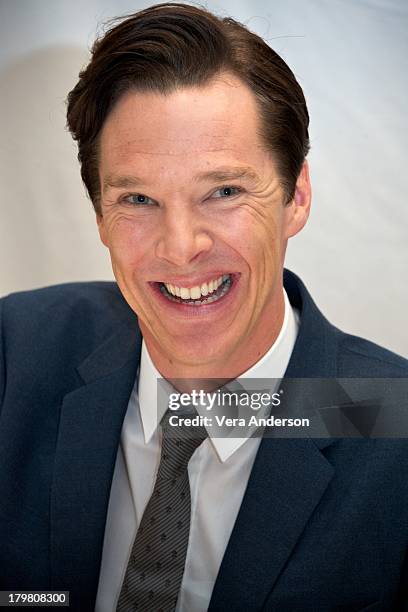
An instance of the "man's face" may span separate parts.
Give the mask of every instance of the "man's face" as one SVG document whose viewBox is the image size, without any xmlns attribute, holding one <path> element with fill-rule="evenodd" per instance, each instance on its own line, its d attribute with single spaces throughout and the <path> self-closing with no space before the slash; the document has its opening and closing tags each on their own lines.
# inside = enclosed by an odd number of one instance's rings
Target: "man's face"
<svg viewBox="0 0 408 612">
<path fill-rule="evenodd" d="M 110 251 L 114 273 L 122 293 L 139 318 L 140 327 L 149 350 L 162 374 L 172 369 L 190 374 L 193 368 L 202 375 L 238 375 L 263 355 L 276 337 L 283 319 L 282 268 L 287 239 L 302 227 L 307 217 L 308 203 L 304 197 L 309 185 L 306 168 L 299 179 L 299 193 L 290 206 L 284 206 L 282 191 L 274 162 L 261 141 L 255 97 L 237 77 L 226 74 L 204 87 L 182 89 L 168 95 L 128 92 L 119 101 L 107 119 L 101 133 L 100 147 L 101 215 L 98 219 L 101 238 Z"/>
</svg>

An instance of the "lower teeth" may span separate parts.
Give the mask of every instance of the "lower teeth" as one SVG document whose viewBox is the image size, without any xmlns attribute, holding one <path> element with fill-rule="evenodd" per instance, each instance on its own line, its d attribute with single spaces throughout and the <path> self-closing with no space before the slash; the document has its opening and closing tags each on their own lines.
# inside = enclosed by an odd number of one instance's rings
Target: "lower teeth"
<svg viewBox="0 0 408 612">
<path fill-rule="evenodd" d="M 163 295 L 164 295 L 171 301 L 188 305 L 195 305 L 193 306 L 209 304 L 218 300 L 229 291 L 232 282 L 229 276 L 218 288 L 214 293 L 207 297 L 196 300 L 185 300 L 181 298 L 174 296 L 168 292 L 163 283 L 160 285 L 160 289 Z"/>
</svg>

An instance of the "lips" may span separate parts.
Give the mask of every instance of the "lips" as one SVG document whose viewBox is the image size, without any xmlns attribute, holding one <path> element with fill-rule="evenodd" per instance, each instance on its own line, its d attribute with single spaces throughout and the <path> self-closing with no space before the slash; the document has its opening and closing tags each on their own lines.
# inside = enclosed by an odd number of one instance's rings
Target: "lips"
<svg viewBox="0 0 408 612">
<path fill-rule="evenodd" d="M 171 302 L 191 306 L 201 306 L 213 303 L 219 300 L 229 292 L 232 284 L 232 274 L 223 274 L 207 282 L 191 287 L 185 287 L 169 283 L 159 283 L 161 293 Z"/>
<path fill-rule="evenodd" d="M 222 275 L 207 282 L 189 288 L 183 287 L 168 283 L 163 284 L 169 293 L 184 300 L 197 300 L 213 293 L 230 277 L 227 273 L 226 275 Z"/>
</svg>

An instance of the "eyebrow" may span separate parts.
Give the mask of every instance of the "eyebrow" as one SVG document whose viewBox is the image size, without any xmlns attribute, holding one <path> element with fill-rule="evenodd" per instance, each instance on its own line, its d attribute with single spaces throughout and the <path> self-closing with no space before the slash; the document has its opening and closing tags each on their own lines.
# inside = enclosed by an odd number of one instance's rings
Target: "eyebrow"
<svg viewBox="0 0 408 612">
<path fill-rule="evenodd" d="M 110 188 L 131 188 L 143 184 L 143 180 L 137 176 L 125 175 L 108 175 L 103 182 L 103 191 L 107 190 Z"/>
<path fill-rule="evenodd" d="M 222 167 L 209 171 L 200 173 L 193 178 L 196 182 L 208 180 L 213 180 L 217 182 L 222 182 L 230 180 L 247 179 L 254 181 L 260 181 L 259 177 L 253 168 L 240 166 L 238 167 Z"/>
<path fill-rule="evenodd" d="M 245 166 L 231 167 L 225 166 L 209 171 L 199 173 L 193 177 L 194 182 L 214 181 L 220 183 L 232 180 L 243 179 L 254 181 L 258 181 L 260 180 L 258 175 L 253 168 Z M 103 191 L 108 190 L 110 188 L 133 188 L 146 183 L 140 178 L 133 175 L 108 175 L 103 182 Z"/>
</svg>

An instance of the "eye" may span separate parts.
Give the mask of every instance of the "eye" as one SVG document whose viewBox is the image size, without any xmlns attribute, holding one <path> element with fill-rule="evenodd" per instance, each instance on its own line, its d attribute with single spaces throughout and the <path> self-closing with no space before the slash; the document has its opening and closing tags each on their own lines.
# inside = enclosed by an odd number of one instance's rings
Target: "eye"
<svg viewBox="0 0 408 612">
<path fill-rule="evenodd" d="M 157 204 L 156 203 L 156 202 L 147 196 L 143 194 L 129 194 L 124 196 L 121 200 L 122 202 L 130 204 L 134 206 L 147 205 Z"/>
<path fill-rule="evenodd" d="M 216 198 L 214 199 L 229 198 L 236 195 L 237 195 L 243 191 L 240 187 L 228 186 L 224 186 L 214 191 L 211 197 Z"/>
</svg>

